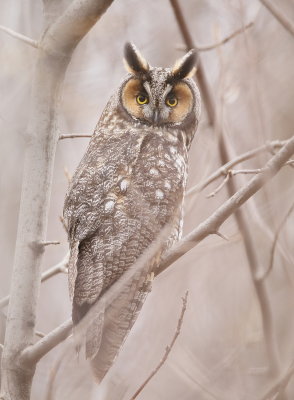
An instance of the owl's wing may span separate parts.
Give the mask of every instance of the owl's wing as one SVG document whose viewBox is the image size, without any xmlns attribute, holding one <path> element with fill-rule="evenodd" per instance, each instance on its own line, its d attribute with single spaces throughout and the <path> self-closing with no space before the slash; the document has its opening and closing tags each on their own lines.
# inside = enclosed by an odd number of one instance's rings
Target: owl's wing
<svg viewBox="0 0 294 400">
<path fill-rule="evenodd" d="M 89 241 L 91 237 L 99 235 L 101 221 L 107 220 L 112 213 L 118 187 L 121 183 L 121 174 L 125 174 L 128 168 L 135 163 L 140 150 L 141 142 L 131 135 L 128 138 L 129 143 L 124 149 L 121 145 L 121 138 L 118 136 L 108 141 L 104 140 L 104 130 L 98 132 L 91 140 L 90 144 L 73 177 L 65 199 L 64 210 L 64 217 L 67 223 L 70 246 L 69 273 L 69 290 L 71 299 L 73 298 L 75 282 L 78 271 L 78 256 L 81 247 L 85 259 L 91 256 L 91 246 Z M 101 273 L 100 278 L 94 282 L 97 298 L 99 294 L 99 288 L 102 289 L 101 283 L 103 279 Z M 90 296 L 91 300 L 86 299 L 84 301 L 93 302 L 92 296 Z M 98 266 L 95 271 L 99 271 L 100 267 Z M 80 261 L 81 265 L 84 261 Z M 91 277 L 91 269 L 89 273 Z"/>
<path fill-rule="evenodd" d="M 86 345 L 86 357 L 90 358 L 94 373 L 97 379 L 101 380 L 112 364 L 120 348 L 128 334 L 141 309 L 147 294 L 151 289 L 152 274 L 149 273 L 158 265 L 162 247 L 162 243 L 157 243 L 156 248 L 152 248 L 147 257 L 143 251 L 148 251 L 155 238 L 155 233 L 150 226 L 146 224 L 125 221 L 125 230 L 118 230 L 113 220 L 113 229 L 106 223 L 102 223 L 101 230 L 101 235 L 93 237 L 87 244 L 91 247 L 92 259 L 87 259 L 82 247 L 79 253 L 78 264 L 78 273 L 76 281 L 73 308 L 73 316 L 79 314 L 79 318 L 82 317 L 83 308 L 85 304 L 85 299 L 91 300 L 97 297 L 97 285 L 102 284 L 99 299 L 110 288 L 115 281 L 132 268 L 132 273 L 129 279 L 121 285 L 114 295 L 109 305 L 106 301 L 106 307 L 102 322 L 100 309 L 97 314 L 93 308 L 92 322 L 87 330 Z M 123 238 L 121 232 L 129 232 L 129 236 L 125 233 Z M 107 250 L 103 253 L 101 249 Z M 114 215 L 114 220 L 118 217 Z M 122 215 L 120 210 L 120 219 Z M 95 256 L 93 261 L 93 253 Z"/>
</svg>

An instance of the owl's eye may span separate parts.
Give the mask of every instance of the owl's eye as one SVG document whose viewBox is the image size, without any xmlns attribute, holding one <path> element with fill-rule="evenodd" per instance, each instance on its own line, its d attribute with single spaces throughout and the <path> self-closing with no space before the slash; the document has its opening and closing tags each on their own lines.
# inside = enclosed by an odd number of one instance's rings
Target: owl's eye
<svg viewBox="0 0 294 400">
<path fill-rule="evenodd" d="M 170 107 L 175 107 L 178 103 L 178 101 L 176 97 L 170 97 L 166 99 L 166 104 Z"/>
<path fill-rule="evenodd" d="M 139 105 L 143 105 L 148 103 L 149 100 L 147 96 L 145 95 L 140 94 L 140 96 L 139 94 L 136 98 L 136 100 Z"/>
</svg>

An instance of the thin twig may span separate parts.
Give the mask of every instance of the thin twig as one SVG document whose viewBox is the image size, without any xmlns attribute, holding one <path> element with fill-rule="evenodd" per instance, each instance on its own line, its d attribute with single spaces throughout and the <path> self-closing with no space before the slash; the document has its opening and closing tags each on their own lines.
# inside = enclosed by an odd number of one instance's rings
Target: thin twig
<svg viewBox="0 0 294 400">
<path fill-rule="evenodd" d="M 205 46 L 196 46 L 196 48 L 195 49 L 200 52 L 209 51 L 215 49 L 220 46 L 228 42 L 234 38 L 238 35 L 242 33 L 246 30 L 250 28 L 254 25 L 254 22 L 253 21 L 242 27 L 240 28 L 228 36 L 227 36 L 218 42 L 214 44 Z M 183 46 L 178 46 L 177 48 L 184 51 L 186 50 L 186 46 L 185 45 Z"/>
<path fill-rule="evenodd" d="M 240 155 L 219 168 L 203 181 L 189 189 L 186 194 L 186 197 L 199 192 L 205 188 L 211 183 L 215 180 L 223 175 L 227 176 L 229 170 L 236 165 L 254 157 L 260 154 L 268 151 L 272 153 L 273 149 L 280 148 L 285 144 L 286 141 L 280 141 L 276 140 L 263 145 Z"/>
<path fill-rule="evenodd" d="M 282 220 L 275 234 L 273 243 L 271 249 L 269 266 L 265 273 L 264 273 L 262 277 L 261 277 L 257 279 L 262 280 L 266 279 L 269 274 L 273 268 L 275 251 L 276 247 L 279 237 L 281 231 L 284 225 L 287 221 L 291 213 L 293 212 L 294 208 L 294 202 Z"/>
<path fill-rule="evenodd" d="M 232 170 L 230 171 L 230 175 L 233 176 L 240 174 L 258 174 L 262 172 L 262 169 L 260 168 L 256 168 L 258 169 L 248 169 Z M 285 164 L 286 166 L 286 163 Z"/>
<path fill-rule="evenodd" d="M 189 251 L 209 235 L 219 231 L 220 226 L 243 204 L 271 179 L 279 170 L 287 160 L 291 157 L 294 152 L 294 136 L 288 140 L 282 149 L 268 161 L 262 173 L 253 177 L 248 183 L 237 192 L 196 228 L 191 233 L 186 236 L 168 252 L 155 272 L 155 277 L 164 271 L 177 260 Z M 72 326 L 71 320 L 68 320 L 50 333 L 41 341 L 24 350 L 23 356 L 30 361 L 34 360 L 36 362 L 43 356 L 66 338 L 70 331 Z M 95 307 L 99 306 L 100 302 L 98 302 Z M 105 300 L 101 297 L 101 302 Z M 85 320 L 88 315 L 80 322 Z M 110 289 L 105 295 L 112 289 Z"/>
<path fill-rule="evenodd" d="M 42 338 L 46 336 L 46 334 L 43 334 L 45 333 L 39 331 L 35 331 L 35 335 L 41 338 Z"/>
<path fill-rule="evenodd" d="M 47 280 L 55 275 L 59 273 L 67 273 L 67 265 L 69 256 L 68 252 L 65 257 L 64 257 L 62 261 L 50 268 L 43 273 L 41 277 L 41 282 L 43 282 Z M 8 304 L 10 296 L 8 295 L 0 300 L 0 309 Z"/>
<path fill-rule="evenodd" d="M 271 13 L 280 23 L 287 31 L 293 35 L 294 35 L 294 27 L 290 20 L 286 18 L 286 16 L 277 8 L 270 2 L 267 0 L 260 0 L 260 1 Z"/>
<path fill-rule="evenodd" d="M 214 234 L 220 237 L 226 241 L 229 241 L 229 238 L 220 232 L 219 231 L 215 231 Z"/>
<path fill-rule="evenodd" d="M 38 41 L 32 39 L 26 36 L 16 32 L 9 28 L 0 25 L 0 30 L 17 39 L 35 48 L 38 48 L 39 46 L 39 45 Z"/>
<path fill-rule="evenodd" d="M 230 178 L 236 175 L 243 174 L 259 174 L 264 170 L 261 168 L 257 168 L 259 169 L 248 169 L 232 170 L 228 170 L 226 176 L 219 186 L 212 192 L 205 197 L 209 198 L 213 197 L 223 188 Z M 292 165 L 292 159 L 290 163 L 287 161 L 283 166 Z"/>
<path fill-rule="evenodd" d="M 180 315 L 175 333 L 171 342 L 166 348 L 164 356 L 162 358 L 159 363 L 156 367 L 150 374 L 131 398 L 130 400 L 135 400 L 137 397 L 142 391 L 154 376 L 159 370 L 166 361 L 181 331 L 181 329 L 183 322 L 184 316 L 186 309 L 187 304 L 188 290 L 182 300 L 183 303 L 181 313 Z"/>
<path fill-rule="evenodd" d="M 213 197 L 223 188 L 230 178 L 230 171 L 228 171 L 227 175 L 225 177 L 218 187 L 212 192 L 206 196 L 206 198 L 210 198 Z"/>
<path fill-rule="evenodd" d="M 58 241 L 45 241 L 40 243 L 44 246 L 54 245 L 58 245 L 61 243 Z"/>
<path fill-rule="evenodd" d="M 61 262 L 60 262 L 54 266 L 45 271 L 42 275 L 41 282 L 44 282 L 57 274 L 62 273 L 67 273 L 67 266 L 69 257 L 69 253 L 67 253 Z"/>
<path fill-rule="evenodd" d="M 82 134 L 76 133 L 78 134 L 64 134 L 59 136 L 59 140 L 67 139 L 72 138 L 70 139 L 75 138 L 91 138 L 92 136 L 92 134 Z"/>
</svg>

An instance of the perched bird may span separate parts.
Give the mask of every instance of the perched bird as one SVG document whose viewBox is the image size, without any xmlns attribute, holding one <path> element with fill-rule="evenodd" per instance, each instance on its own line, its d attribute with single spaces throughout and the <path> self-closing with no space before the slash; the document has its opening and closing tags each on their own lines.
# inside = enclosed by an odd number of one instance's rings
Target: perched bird
<svg viewBox="0 0 294 400">
<path fill-rule="evenodd" d="M 112 364 L 122 344 L 133 324 L 151 287 L 152 273 L 158 267 L 163 253 L 181 236 L 182 222 L 182 208 L 187 176 L 188 151 L 197 128 L 200 114 L 200 97 L 198 89 L 191 77 L 195 71 L 196 56 L 193 49 L 176 62 L 173 68 L 159 68 L 150 66 L 133 44 L 127 43 L 124 52 L 126 67 L 129 73 L 109 101 L 97 125 L 86 152 L 75 172 L 65 199 L 64 216 L 67 223 L 70 248 L 69 275 L 69 287 L 72 300 L 72 319 L 75 326 L 110 287 L 134 265 L 134 275 L 124 289 L 111 304 L 107 306 L 104 313 L 94 314 L 85 336 L 86 346 L 86 356 L 90 359 L 95 376 L 101 380 Z M 163 240 L 145 264 L 136 274 L 136 263 L 160 235 L 163 229 L 168 230 Z"/>
</svg>

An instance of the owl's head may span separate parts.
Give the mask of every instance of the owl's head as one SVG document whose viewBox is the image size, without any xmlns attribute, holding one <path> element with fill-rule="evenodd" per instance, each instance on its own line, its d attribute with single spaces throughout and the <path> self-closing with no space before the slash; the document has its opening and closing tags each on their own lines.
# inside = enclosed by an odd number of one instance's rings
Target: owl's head
<svg viewBox="0 0 294 400">
<path fill-rule="evenodd" d="M 172 68 L 152 68 L 132 43 L 125 44 L 124 59 L 129 75 L 122 85 L 120 92 L 120 103 L 128 116 L 141 123 L 156 126 L 163 126 L 185 128 L 192 125 L 197 128 L 200 110 L 200 99 L 199 92 L 193 80 L 189 79 L 195 72 L 196 53 L 192 50 L 176 62 Z"/>
</svg>

